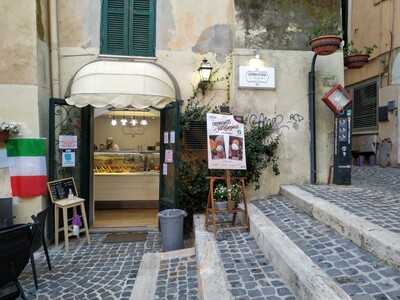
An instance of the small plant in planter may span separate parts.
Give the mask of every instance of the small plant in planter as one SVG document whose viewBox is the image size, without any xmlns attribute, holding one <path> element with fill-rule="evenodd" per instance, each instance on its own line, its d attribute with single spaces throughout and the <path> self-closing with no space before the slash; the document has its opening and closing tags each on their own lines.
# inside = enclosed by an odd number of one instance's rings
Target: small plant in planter
<svg viewBox="0 0 400 300">
<path fill-rule="evenodd" d="M 323 19 L 318 26 L 315 27 L 312 34 L 310 38 L 310 45 L 313 51 L 317 54 L 322 56 L 329 55 L 337 51 L 340 47 L 342 40 L 341 35 L 341 31 L 338 29 L 339 27 L 337 22 L 334 18 L 337 16 L 333 15 L 332 17 Z"/>
<path fill-rule="evenodd" d="M 216 201 L 216 208 L 219 209 L 225 209 L 227 208 L 228 190 L 225 184 L 221 183 L 218 183 L 214 191 L 214 198 Z"/>
<path fill-rule="evenodd" d="M 4 122 L 0 123 L 0 142 L 4 143 L 7 142 L 10 136 L 18 135 L 20 132 L 20 125 L 14 122 Z"/>
<path fill-rule="evenodd" d="M 235 183 L 231 185 L 230 194 L 231 192 L 231 200 L 233 201 L 235 209 L 238 205 L 240 200 L 241 194 L 241 190 L 239 184 Z"/>
<path fill-rule="evenodd" d="M 355 69 L 362 68 L 364 65 L 368 63 L 369 58 L 372 53 L 377 47 L 378 46 L 374 45 L 371 47 L 364 47 L 364 49 L 363 50 L 359 50 L 355 48 L 353 42 L 349 42 L 344 48 L 344 64 L 347 68 L 351 69 Z"/>
</svg>

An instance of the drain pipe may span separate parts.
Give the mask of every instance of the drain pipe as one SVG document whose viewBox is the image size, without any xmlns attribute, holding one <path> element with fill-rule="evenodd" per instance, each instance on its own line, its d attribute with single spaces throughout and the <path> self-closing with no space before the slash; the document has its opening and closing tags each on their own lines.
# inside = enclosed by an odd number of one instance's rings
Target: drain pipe
<svg viewBox="0 0 400 300">
<path fill-rule="evenodd" d="M 310 140 L 309 150 L 310 152 L 310 184 L 316 184 L 317 180 L 317 172 L 316 149 L 316 131 L 315 108 L 315 70 L 316 60 L 318 55 L 314 54 L 311 66 L 311 70 L 309 73 L 309 83 L 308 87 L 309 101 L 309 118 Z"/>
<path fill-rule="evenodd" d="M 50 0 L 49 3 L 50 42 L 50 64 L 51 84 L 52 98 L 60 98 L 61 93 L 60 86 L 60 67 L 59 56 L 58 25 L 57 0 Z"/>
</svg>

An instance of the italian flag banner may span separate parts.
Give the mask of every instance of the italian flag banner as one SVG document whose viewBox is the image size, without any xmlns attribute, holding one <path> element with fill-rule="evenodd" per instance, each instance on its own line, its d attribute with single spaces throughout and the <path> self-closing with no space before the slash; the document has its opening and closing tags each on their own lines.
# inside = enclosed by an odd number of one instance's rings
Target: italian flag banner
<svg viewBox="0 0 400 300">
<path fill-rule="evenodd" d="M 19 138 L 15 139 L 11 139 L 6 143 L 10 174 L 12 194 L 14 196 L 26 198 L 47 194 L 46 184 L 47 182 L 46 157 L 46 146 L 45 139 L 37 138 Z"/>
</svg>

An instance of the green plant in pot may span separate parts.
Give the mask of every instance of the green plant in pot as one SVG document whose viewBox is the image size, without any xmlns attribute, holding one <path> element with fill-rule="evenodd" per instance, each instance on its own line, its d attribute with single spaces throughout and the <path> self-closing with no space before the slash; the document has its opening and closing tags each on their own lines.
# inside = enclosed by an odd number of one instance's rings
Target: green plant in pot
<svg viewBox="0 0 400 300">
<path fill-rule="evenodd" d="M 215 188 L 214 191 L 214 198 L 216 202 L 215 203 L 217 209 L 225 209 L 227 208 L 228 190 L 225 184 L 221 183 L 218 183 Z"/>
<path fill-rule="evenodd" d="M 235 209 L 237 207 L 240 201 L 241 194 L 241 190 L 239 185 L 237 183 L 233 183 L 229 192 L 230 192 L 231 196 L 231 200 L 233 201 Z"/>
<path fill-rule="evenodd" d="M 377 45 L 373 45 L 372 47 L 365 47 L 361 50 L 355 48 L 353 42 L 351 41 L 352 42 L 346 44 L 344 48 L 344 64 L 347 68 L 352 69 L 358 69 L 363 67 L 364 65 L 368 63 L 369 59 L 370 56 L 377 47 Z"/>
<path fill-rule="evenodd" d="M 341 31 L 338 24 L 336 15 L 331 15 L 331 16 L 323 18 L 319 24 L 315 26 L 310 37 L 310 45 L 313 51 L 318 55 L 324 56 L 329 55 L 337 51 L 340 47 L 342 40 L 341 35 Z"/>
</svg>

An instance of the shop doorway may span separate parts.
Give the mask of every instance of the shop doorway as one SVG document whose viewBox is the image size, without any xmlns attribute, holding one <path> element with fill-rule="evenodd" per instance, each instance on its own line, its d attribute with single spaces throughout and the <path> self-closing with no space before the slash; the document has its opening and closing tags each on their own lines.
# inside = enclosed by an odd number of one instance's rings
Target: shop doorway
<svg viewBox="0 0 400 300">
<path fill-rule="evenodd" d="M 119 109 L 109 108 L 94 109 L 93 150 L 94 165 L 93 172 L 93 196 L 94 214 L 93 227 L 97 228 L 114 227 L 158 227 L 157 216 L 159 207 L 160 163 L 160 112 L 151 108 L 139 110 L 132 108 Z"/>
<path fill-rule="evenodd" d="M 89 223 L 92 228 L 118 228 L 149 227 L 154 228 L 158 226 L 157 215 L 159 210 L 177 207 L 177 176 L 176 163 L 179 158 L 179 103 L 175 101 L 167 105 L 162 109 L 149 108 L 140 110 L 131 108 L 119 109 L 108 108 L 96 109 L 90 106 L 79 108 L 68 104 L 62 99 L 50 99 L 49 171 L 49 179 L 54 180 L 69 177 L 74 177 L 79 195 L 87 200 L 85 204 L 89 219 Z M 77 136 L 77 148 L 73 150 L 75 158 L 74 166 L 64 166 L 62 160 L 63 151 L 60 147 L 59 140 L 61 135 Z M 51 215 L 49 233 L 54 234 L 53 219 Z"/>
</svg>

